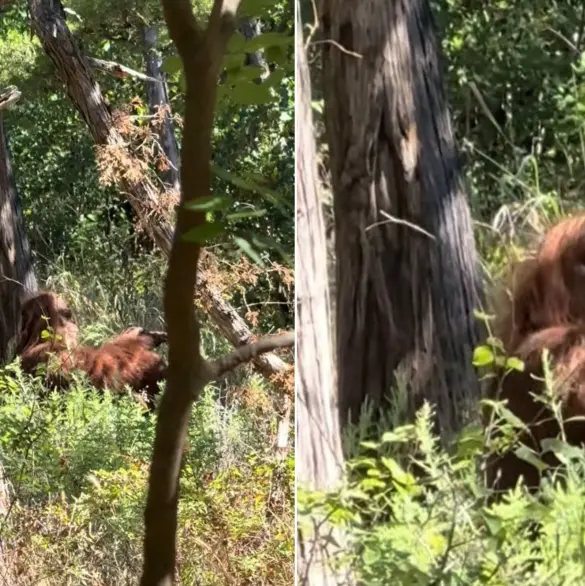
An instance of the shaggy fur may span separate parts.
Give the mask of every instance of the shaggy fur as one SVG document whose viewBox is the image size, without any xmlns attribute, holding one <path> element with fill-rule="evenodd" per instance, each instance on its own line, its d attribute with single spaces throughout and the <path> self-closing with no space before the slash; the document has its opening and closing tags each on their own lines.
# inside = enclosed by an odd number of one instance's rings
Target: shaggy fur
<svg viewBox="0 0 585 586">
<path fill-rule="evenodd" d="M 549 349 L 556 381 L 554 391 L 562 398 L 563 418 L 585 416 L 585 216 L 578 216 L 561 221 L 546 234 L 536 254 L 514 268 L 508 288 L 509 292 L 494 333 L 503 343 L 507 355 L 516 356 L 525 362 L 525 372 L 513 371 L 491 388 L 491 397 L 495 397 L 499 386 L 498 398 L 508 400 L 507 408 L 529 426 L 529 431 L 520 438 L 523 443 L 536 450 L 540 450 L 540 442 L 546 438 L 556 438 L 560 430 L 550 411 L 532 397 L 543 392 L 543 370 L 541 357 L 544 349 Z M 539 484 L 539 475 L 536 469 L 511 453 L 488 460 L 488 485 L 500 490 L 511 489 L 522 475 L 528 488 L 535 489 Z M 567 441 L 575 446 L 585 444 L 585 420 L 565 423 Z M 543 459 L 550 465 L 556 466 L 560 463 L 549 452 Z"/>
<path fill-rule="evenodd" d="M 71 371 L 78 370 L 86 372 L 93 385 L 98 389 L 108 388 L 115 391 L 122 391 L 127 384 L 134 392 L 144 392 L 150 405 L 158 391 L 158 382 L 166 379 L 166 366 L 161 358 L 152 350 L 166 340 L 164 332 L 149 332 L 137 327 L 131 328 L 100 347 L 80 346 L 77 341 L 78 329 L 71 311 L 62 299 L 50 292 L 43 292 L 25 301 L 22 308 L 21 325 L 17 352 L 20 356 L 23 370 L 28 373 L 35 373 L 39 365 L 45 365 L 48 386 L 63 388 L 69 385 Z"/>
</svg>

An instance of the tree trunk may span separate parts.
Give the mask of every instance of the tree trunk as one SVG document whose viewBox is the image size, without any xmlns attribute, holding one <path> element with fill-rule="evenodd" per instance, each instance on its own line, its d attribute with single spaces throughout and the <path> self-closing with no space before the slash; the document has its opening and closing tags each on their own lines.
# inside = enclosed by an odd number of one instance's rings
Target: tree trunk
<svg viewBox="0 0 585 586">
<path fill-rule="evenodd" d="M 311 81 L 302 39 L 302 29 L 297 10 L 296 41 L 296 194 L 297 204 L 296 263 L 298 276 L 296 313 L 297 341 L 297 378 L 296 382 L 297 440 L 297 486 L 313 490 L 325 491 L 334 489 L 342 480 L 343 462 L 335 396 L 335 382 L 329 304 L 325 234 L 319 193 L 315 143 L 311 107 Z M 319 534 L 320 520 L 314 520 L 311 535 L 299 530 L 297 565 L 299 584 L 309 586 L 327 586 L 341 583 L 343 577 L 337 574 L 329 563 L 334 547 Z"/>
<path fill-rule="evenodd" d="M 13 360 L 20 317 L 21 300 L 24 294 L 37 292 L 37 281 L 33 270 L 29 244 L 25 228 L 23 216 L 17 192 L 11 165 L 8 143 L 5 133 L 3 117 L 0 109 L 0 302 L 1 310 L 0 315 L 0 365 Z"/>
<path fill-rule="evenodd" d="M 180 188 L 179 173 L 179 152 L 172 121 L 170 103 L 168 95 L 168 87 L 166 83 L 166 77 L 161 71 L 162 60 L 156 50 L 157 36 L 157 29 L 155 25 L 143 27 L 143 37 L 145 48 L 146 74 L 153 79 L 161 80 L 160 82 L 146 81 L 146 89 L 147 101 L 151 114 L 156 114 L 157 109 L 161 107 L 165 109 L 164 120 L 158 132 L 161 147 L 170 164 L 168 170 L 159 172 L 159 175 L 164 182 L 178 192 Z"/>
<path fill-rule="evenodd" d="M 123 138 L 115 127 L 111 114 L 104 100 L 98 85 L 93 79 L 91 69 L 80 52 L 67 26 L 57 10 L 53 7 L 52 0 L 28 0 L 32 25 L 45 51 L 54 63 L 65 85 L 66 92 L 86 123 L 96 143 L 117 148 L 131 164 L 135 159 L 125 146 Z M 146 174 L 136 179 L 133 175 L 124 175 L 120 180 L 121 191 L 127 196 L 138 218 L 144 221 L 148 234 L 166 255 L 170 255 L 173 228 L 167 214 L 161 212 L 161 203 L 164 197 Z M 212 308 L 210 315 L 215 320 L 220 315 L 226 318 L 216 322 L 221 332 L 235 345 L 244 345 L 254 336 L 242 318 L 237 313 L 208 283 L 198 277 L 197 290 L 207 297 Z M 254 358 L 254 363 L 264 375 L 276 367 L 281 373 L 287 365 L 276 356 L 267 355 Z"/>
<path fill-rule="evenodd" d="M 323 44 L 323 57 L 326 127 L 330 146 L 336 232 L 344 237 L 336 239 L 337 275 L 337 353 L 341 417 L 356 420 L 366 397 L 381 408 L 391 399 L 398 373 L 408 381 L 408 415 L 426 399 L 437 407 L 437 424 L 444 438 L 459 428 L 479 394 L 479 384 L 472 365 L 472 353 L 479 336 L 472 312 L 479 302 L 480 286 L 470 214 L 464 191 L 439 64 L 439 51 L 428 0 L 369 0 L 357 3 L 323 0 L 323 37 L 334 42 Z"/>
</svg>

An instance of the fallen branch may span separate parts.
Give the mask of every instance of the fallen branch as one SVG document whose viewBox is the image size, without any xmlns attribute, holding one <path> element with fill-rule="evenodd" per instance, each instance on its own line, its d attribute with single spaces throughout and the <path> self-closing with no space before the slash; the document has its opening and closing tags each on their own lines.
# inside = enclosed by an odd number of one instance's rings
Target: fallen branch
<svg viewBox="0 0 585 586">
<path fill-rule="evenodd" d="M 105 72 L 114 76 L 119 79 L 123 79 L 127 77 L 132 77 L 144 81 L 150 81 L 158 83 L 164 83 L 160 80 L 115 62 L 103 60 L 91 57 L 86 57 L 87 62 L 95 69 Z"/>
<path fill-rule="evenodd" d="M 254 343 L 244 346 L 238 348 L 232 352 L 214 361 L 209 364 L 210 376 L 211 381 L 231 371 L 242 364 L 246 363 L 263 354 L 278 349 L 290 347 L 294 346 L 295 337 L 294 332 L 288 332 L 280 334 L 264 337 Z"/>
</svg>

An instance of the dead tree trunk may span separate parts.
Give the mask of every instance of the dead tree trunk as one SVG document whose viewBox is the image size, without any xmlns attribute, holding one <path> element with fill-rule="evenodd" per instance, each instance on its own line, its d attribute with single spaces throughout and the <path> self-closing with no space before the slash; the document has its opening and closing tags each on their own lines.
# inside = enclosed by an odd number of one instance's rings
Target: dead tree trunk
<svg viewBox="0 0 585 586">
<path fill-rule="evenodd" d="M 296 263 L 298 276 L 296 316 L 297 332 L 297 376 L 296 383 L 297 437 L 297 482 L 300 487 L 323 491 L 332 490 L 342 479 L 343 462 L 335 392 L 335 382 L 331 331 L 325 236 L 316 163 L 316 154 L 311 107 L 311 81 L 302 39 L 302 27 L 297 16 L 296 35 L 296 136 L 297 218 L 296 241 Z M 348 584 L 347 577 L 342 577 L 331 567 L 330 558 L 334 553 L 332 545 L 322 534 L 322 519 L 313 519 L 311 534 L 299 531 L 297 565 L 299 584 L 306 586 L 326 586 L 343 583 Z"/>
<path fill-rule="evenodd" d="M 439 49 L 427 0 L 372 0 L 356 3 L 322 0 L 324 38 L 334 41 L 323 45 L 324 87 L 328 141 L 330 146 L 336 232 L 344 237 L 336 239 L 337 275 L 337 356 L 341 415 L 355 420 L 366 397 L 381 407 L 389 398 L 399 372 L 408 383 L 409 415 L 426 399 L 436 406 L 439 426 L 444 435 L 458 429 L 480 390 L 472 365 L 472 352 L 478 338 L 472 310 L 478 305 L 480 287 L 470 214 L 464 191 L 439 64 Z"/>
<path fill-rule="evenodd" d="M 32 25 L 47 55 L 52 59 L 65 86 L 65 90 L 87 125 L 97 145 L 113 147 L 123 154 L 119 157 L 131 165 L 136 161 L 113 122 L 112 116 L 92 75 L 92 70 L 81 53 L 58 9 L 53 6 L 52 0 L 28 0 Z M 161 193 L 147 175 L 137 178 L 121 169 L 119 182 L 121 189 L 128 198 L 138 218 L 144 222 L 148 234 L 166 255 L 170 254 L 173 229 L 169 217 L 160 207 L 167 194 Z M 210 315 L 226 338 L 236 346 L 246 345 L 254 337 L 245 322 L 229 304 L 222 299 L 221 295 L 202 279 L 198 278 L 198 291 L 208 299 L 211 306 Z M 268 355 L 254 357 L 254 363 L 263 375 L 271 375 L 283 372 L 287 365 L 276 356 Z"/>
<path fill-rule="evenodd" d="M 21 300 L 24 294 L 37 292 L 37 283 L 33 269 L 29 244 L 25 228 L 23 215 L 16 189 L 2 113 L 3 108 L 16 101 L 20 95 L 16 88 L 10 88 L 0 94 L 0 307 L 0 364 L 4 364 L 14 359 L 15 342 L 19 324 Z"/>
<path fill-rule="evenodd" d="M 143 27 L 143 37 L 145 49 L 146 71 L 147 76 L 160 81 L 145 81 L 147 101 L 151 114 L 155 115 L 160 107 L 165 111 L 163 121 L 158 133 L 160 145 L 171 166 L 166 170 L 158 173 L 164 182 L 178 192 L 180 187 L 179 174 L 179 154 L 177 142 L 175 137 L 171 114 L 166 77 L 161 70 L 162 60 L 156 50 L 157 34 L 157 29 L 155 25 Z"/>
</svg>

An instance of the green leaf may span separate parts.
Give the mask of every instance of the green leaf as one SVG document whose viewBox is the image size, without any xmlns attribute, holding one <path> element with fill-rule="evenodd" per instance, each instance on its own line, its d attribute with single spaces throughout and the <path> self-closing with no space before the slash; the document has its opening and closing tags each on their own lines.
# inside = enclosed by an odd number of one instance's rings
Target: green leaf
<svg viewBox="0 0 585 586">
<path fill-rule="evenodd" d="M 268 32 L 259 35 L 247 41 L 245 45 L 245 51 L 251 53 L 269 47 L 277 46 L 281 47 L 294 44 L 294 36 L 281 33 Z"/>
<path fill-rule="evenodd" d="M 163 62 L 161 69 L 164 72 L 171 75 L 177 72 L 182 70 L 182 62 L 180 56 L 173 55 L 166 58 Z"/>
<path fill-rule="evenodd" d="M 252 245 L 249 241 L 241 237 L 235 236 L 234 239 L 235 244 L 248 256 L 255 262 L 261 266 L 265 266 L 261 258 Z"/>
<path fill-rule="evenodd" d="M 270 74 L 266 79 L 264 83 L 271 87 L 275 87 L 279 86 L 284 78 L 285 74 L 284 69 L 277 69 Z"/>
<path fill-rule="evenodd" d="M 473 356 L 473 365 L 477 367 L 481 366 L 485 366 L 494 362 L 494 356 L 492 350 L 487 346 L 479 346 L 474 349 Z"/>
<path fill-rule="evenodd" d="M 253 210 L 238 212 L 231 213 L 226 215 L 226 218 L 231 221 L 236 220 L 254 217 L 259 217 L 264 216 L 267 212 L 267 210 L 263 209 L 261 210 Z"/>
<path fill-rule="evenodd" d="M 270 7 L 274 4 L 274 0 L 242 0 L 242 1 L 239 7 L 238 14 L 243 15 L 258 16 L 262 14 L 265 9 Z"/>
<path fill-rule="evenodd" d="M 256 234 L 251 235 L 251 240 L 256 247 L 262 249 L 272 249 L 277 251 L 281 255 L 284 260 L 286 264 L 292 264 L 292 261 L 287 253 L 277 240 L 269 236 Z"/>
<path fill-rule="evenodd" d="M 516 429 L 524 430 L 528 428 L 525 423 L 519 418 L 515 415 L 507 408 L 500 404 L 497 405 L 497 410 L 503 419 L 513 427 Z"/>
<path fill-rule="evenodd" d="M 249 179 L 245 179 L 234 174 L 216 165 L 211 165 L 212 173 L 222 179 L 230 182 L 236 186 L 248 191 L 254 192 L 259 194 L 269 201 L 285 214 L 291 207 L 282 194 L 261 185 Z"/>
<path fill-rule="evenodd" d="M 263 84 L 256 84 L 252 82 L 244 82 L 235 85 L 231 94 L 231 98 L 236 104 L 243 105 L 259 105 L 266 104 L 274 100 L 274 98 L 268 86 Z"/>
<path fill-rule="evenodd" d="M 223 60 L 222 67 L 229 71 L 233 70 L 237 71 L 244 66 L 244 54 L 227 54 Z"/>
<path fill-rule="evenodd" d="M 525 370 L 525 365 L 523 361 L 515 357 L 510 357 L 506 359 L 505 363 L 505 367 L 510 369 L 522 372 Z"/>
<path fill-rule="evenodd" d="M 227 84 L 235 84 L 239 82 L 253 81 L 261 77 L 264 72 L 263 68 L 258 66 L 250 65 L 246 65 L 248 66 L 243 66 L 238 69 L 231 69 L 228 73 L 227 80 Z"/>
<path fill-rule="evenodd" d="M 364 441 L 360 443 L 360 446 L 366 449 L 378 450 L 379 444 L 375 442 L 369 441 Z"/>
<path fill-rule="evenodd" d="M 542 472 L 548 468 L 548 465 L 539 458 L 537 457 L 535 453 L 526 446 L 522 445 L 514 452 L 517 457 L 529 463 L 535 467 L 541 472 Z"/>
<path fill-rule="evenodd" d="M 194 211 L 211 211 L 224 209 L 231 203 L 228 197 L 224 196 L 211 195 L 195 199 L 196 200 L 185 203 L 184 208 Z"/>
<path fill-rule="evenodd" d="M 583 449 L 576 446 L 572 446 L 557 438 L 543 439 L 541 443 L 543 454 L 550 451 L 553 452 L 560 462 L 566 465 L 571 460 L 578 459 L 583 457 Z"/>
<path fill-rule="evenodd" d="M 183 235 L 183 239 L 190 242 L 204 243 L 220 235 L 224 232 L 225 228 L 222 222 L 207 222 L 190 230 Z"/>
<path fill-rule="evenodd" d="M 238 53 L 244 55 L 244 46 L 246 42 L 246 38 L 240 32 L 236 31 L 230 38 L 227 45 L 227 53 L 233 54 Z"/>
<path fill-rule="evenodd" d="M 274 63 L 280 65 L 285 65 L 287 61 L 287 54 L 283 47 L 278 45 L 274 45 L 266 48 L 265 52 L 265 56 L 266 60 L 270 63 Z"/>
</svg>

